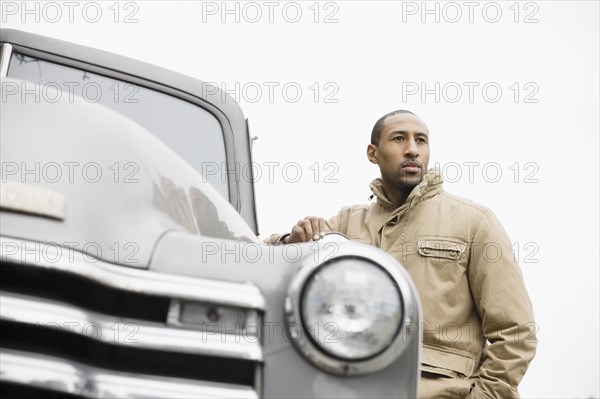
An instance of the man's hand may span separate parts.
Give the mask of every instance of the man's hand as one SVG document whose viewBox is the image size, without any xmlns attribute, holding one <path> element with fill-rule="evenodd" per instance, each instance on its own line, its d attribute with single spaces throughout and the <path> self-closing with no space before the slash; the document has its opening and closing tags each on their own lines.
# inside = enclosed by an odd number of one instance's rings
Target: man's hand
<svg viewBox="0 0 600 399">
<path fill-rule="evenodd" d="M 310 216 L 299 221 L 292 229 L 290 235 L 284 237 L 283 242 L 285 244 L 297 243 L 302 242 L 315 241 L 323 237 L 325 233 L 330 232 L 325 220 L 322 217 Z"/>
</svg>

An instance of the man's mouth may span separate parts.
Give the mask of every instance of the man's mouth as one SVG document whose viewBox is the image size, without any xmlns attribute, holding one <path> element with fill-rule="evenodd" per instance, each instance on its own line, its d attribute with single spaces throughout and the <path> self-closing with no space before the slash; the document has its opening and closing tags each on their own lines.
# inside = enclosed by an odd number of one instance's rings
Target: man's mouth
<svg viewBox="0 0 600 399">
<path fill-rule="evenodd" d="M 409 162 L 404 162 L 401 166 L 402 170 L 407 173 L 419 173 L 421 170 L 421 164 L 417 162 L 411 161 L 407 161 Z"/>
</svg>

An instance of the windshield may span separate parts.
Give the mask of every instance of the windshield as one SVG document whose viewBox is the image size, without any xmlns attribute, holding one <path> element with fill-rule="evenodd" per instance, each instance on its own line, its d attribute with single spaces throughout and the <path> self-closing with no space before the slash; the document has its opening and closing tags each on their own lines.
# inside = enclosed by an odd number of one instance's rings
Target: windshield
<svg viewBox="0 0 600 399">
<path fill-rule="evenodd" d="M 224 138 L 220 123 L 211 113 L 193 104 L 163 93 L 133 84 L 74 68 L 22 55 L 17 53 L 11 59 L 7 76 L 39 84 L 39 89 L 28 92 L 23 90 L 23 101 L 53 101 L 52 96 L 66 97 L 71 100 L 76 96 L 90 103 L 99 103 L 116 111 L 139 124 L 152 133 L 178 154 L 200 173 L 204 175 L 205 180 L 214 186 L 225 199 L 229 202 L 228 174 L 203 173 L 205 165 L 225 165 L 226 159 Z"/>
</svg>

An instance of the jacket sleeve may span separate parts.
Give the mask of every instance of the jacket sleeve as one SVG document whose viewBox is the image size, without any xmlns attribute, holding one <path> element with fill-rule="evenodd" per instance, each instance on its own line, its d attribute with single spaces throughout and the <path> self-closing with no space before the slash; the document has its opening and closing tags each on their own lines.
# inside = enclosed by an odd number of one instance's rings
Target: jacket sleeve
<svg viewBox="0 0 600 399">
<path fill-rule="evenodd" d="M 281 243 L 281 241 L 280 241 L 285 235 L 286 234 L 281 234 L 275 233 L 271 235 L 264 240 L 263 241 L 264 244 L 269 245 L 277 245 Z"/>
<path fill-rule="evenodd" d="M 340 222 L 343 213 L 346 208 L 343 208 L 340 212 L 326 221 L 326 222 L 331 232 L 340 232 Z M 290 233 L 281 234 L 275 233 L 266 238 L 263 243 L 267 245 L 275 245 L 282 244 L 280 240 Z M 341 232 L 344 233 L 346 232 Z"/>
<path fill-rule="evenodd" d="M 537 342 L 535 334 L 537 330 L 534 319 L 531 303 L 525 287 L 522 274 L 513 254 L 510 241 L 503 227 L 493 213 L 488 210 L 483 214 L 475 228 L 473 239 L 469 269 L 469 283 L 471 292 L 481 318 L 483 335 L 489 343 L 484 350 L 481 365 L 475 385 L 467 398 L 475 399 L 480 398 L 519 398 L 517 387 L 535 354 Z"/>
<path fill-rule="evenodd" d="M 345 234 L 347 232 L 345 231 L 341 231 L 340 228 L 340 224 L 344 214 L 346 211 L 347 213 L 346 208 L 342 208 L 337 214 L 327 220 L 326 221 L 327 224 L 331 232 L 340 232 Z"/>
</svg>

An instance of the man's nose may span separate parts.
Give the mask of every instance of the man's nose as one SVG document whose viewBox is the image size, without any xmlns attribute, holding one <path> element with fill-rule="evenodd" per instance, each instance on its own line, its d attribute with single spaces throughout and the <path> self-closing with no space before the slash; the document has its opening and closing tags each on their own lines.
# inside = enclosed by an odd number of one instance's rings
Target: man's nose
<svg viewBox="0 0 600 399">
<path fill-rule="evenodd" d="M 411 139 L 406 141 L 408 142 L 407 143 L 405 149 L 404 154 L 406 158 L 414 158 L 418 157 L 419 154 L 417 146 L 415 140 Z"/>
</svg>

